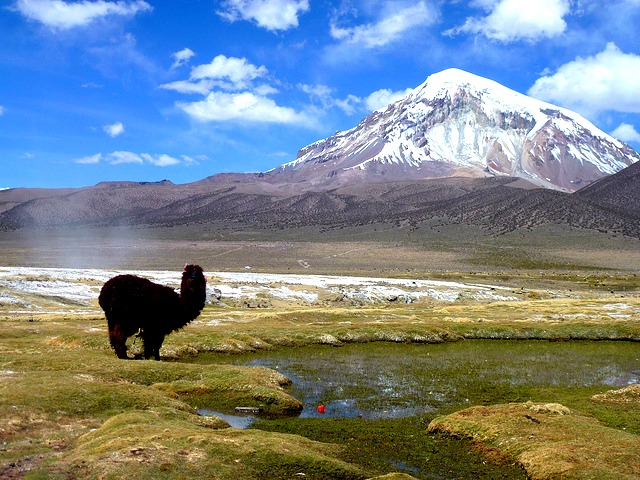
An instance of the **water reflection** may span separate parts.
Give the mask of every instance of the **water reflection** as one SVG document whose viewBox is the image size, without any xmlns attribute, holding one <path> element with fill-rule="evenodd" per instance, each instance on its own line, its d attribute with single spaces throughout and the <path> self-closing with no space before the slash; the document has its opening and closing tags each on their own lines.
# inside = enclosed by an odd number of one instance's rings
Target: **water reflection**
<svg viewBox="0 0 640 480">
<path fill-rule="evenodd" d="M 205 416 L 210 415 L 214 415 L 226 421 L 230 426 L 235 428 L 246 429 L 250 427 L 254 422 L 258 420 L 258 416 L 249 414 L 243 415 L 233 415 L 222 413 L 222 412 L 205 409 L 199 409 L 198 413 Z"/>
</svg>

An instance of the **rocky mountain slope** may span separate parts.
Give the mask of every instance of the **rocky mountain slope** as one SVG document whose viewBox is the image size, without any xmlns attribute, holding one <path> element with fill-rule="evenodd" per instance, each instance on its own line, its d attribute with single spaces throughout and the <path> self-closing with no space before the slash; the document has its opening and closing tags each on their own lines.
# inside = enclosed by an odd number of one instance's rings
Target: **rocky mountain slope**
<svg viewBox="0 0 640 480">
<path fill-rule="evenodd" d="M 355 127 L 314 143 L 300 150 L 297 159 L 268 172 L 277 177 L 288 173 L 288 180 L 319 186 L 333 187 L 360 181 L 381 181 L 462 176 L 478 177 L 497 176 L 510 176 L 523 178 L 539 186 L 567 191 L 574 191 L 600 178 L 617 172 L 640 159 L 639 155 L 630 147 L 604 133 L 578 114 L 528 97 L 487 79 L 456 69 L 450 69 L 433 75 L 402 99 L 370 114 Z"/>
<path fill-rule="evenodd" d="M 582 200 L 597 204 L 610 209 L 616 212 L 623 212 L 629 215 L 634 216 L 640 215 L 640 163 L 636 163 L 616 174 L 616 175 L 605 177 L 577 192 L 576 196 Z"/>
</svg>

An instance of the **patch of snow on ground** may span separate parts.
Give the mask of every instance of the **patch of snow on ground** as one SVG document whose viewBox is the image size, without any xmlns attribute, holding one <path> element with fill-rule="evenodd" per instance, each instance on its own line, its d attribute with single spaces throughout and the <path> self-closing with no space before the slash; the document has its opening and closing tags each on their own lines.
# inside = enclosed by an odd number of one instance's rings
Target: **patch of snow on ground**
<svg viewBox="0 0 640 480">
<path fill-rule="evenodd" d="M 15 374 L 15 372 L 10 370 L 0 370 L 0 381 L 2 381 L 9 380 L 13 378 Z"/>
<path fill-rule="evenodd" d="M 57 280 L 40 280 L 36 281 L 26 280 L 17 280 L 15 281 L 4 281 L 0 283 L 4 287 L 18 292 L 52 298 L 60 298 L 83 304 L 88 304 L 98 296 L 98 289 L 78 282 L 69 282 Z"/>
<path fill-rule="evenodd" d="M 322 292 L 332 295 L 340 295 L 353 300 L 368 303 L 396 301 L 408 303 L 425 298 L 452 303 L 461 298 L 489 301 L 511 301 L 519 299 L 509 294 L 511 289 L 498 286 L 418 279 L 405 279 L 320 275 L 268 274 L 245 271 L 241 272 L 206 272 L 209 278 L 207 288 L 211 298 L 215 288 L 221 292 L 223 298 L 254 298 L 259 295 L 275 298 L 313 303 L 318 301 Z M 24 308 L 38 309 L 30 306 L 34 296 L 57 303 L 71 302 L 96 308 L 96 301 L 103 283 L 114 276 L 126 273 L 138 275 L 159 283 L 178 289 L 182 273 L 178 271 L 126 271 L 87 269 L 17 267 L 13 268 L 0 267 L 0 305 L 20 305 Z"/>
<path fill-rule="evenodd" d="M 627 304 L 623 303 L 614 303 L 612 304 L 604 305 L 603 308 L 608 311 L 608 316 L 612 318 L 629 318 L 639 313 L 638 309 L 636 309 Z"/>
</svg>

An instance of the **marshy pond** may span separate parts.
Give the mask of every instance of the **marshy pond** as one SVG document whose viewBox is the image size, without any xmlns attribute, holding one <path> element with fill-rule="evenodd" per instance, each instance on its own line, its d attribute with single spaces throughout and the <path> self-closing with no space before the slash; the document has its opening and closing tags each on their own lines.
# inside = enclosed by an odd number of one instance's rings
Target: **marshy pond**
<svg viewBox="0 0 640 480">
<path fill-rule="evenodd" d="M 211 354 L 199 357 L 198 362 L 224 363 L 265 366 L 277 370 L 293 380 L 289 392 L 305 404 L 301 417 L 330 417 L 374 419 L 407 417 L 436 412 L 456 410 L 467 406 L 535 400 L 543 392 L 574 390 L 605 390 L 640 382 L 640 345 L 634 342 L 612 341 L 575 341 L 567 342 L 488 340 L 467 340 L 459 342 L 436 344 L 405 344 L 383 343 L 350 344 L 338 347 L 322 346 L 272 350 L 240 355 Z M 325 406 L 323 414 L 318 412 L 317 405 Z"/>
<path fill-rule="evenodd" d="M 349 460 L 380 470 L 401 471 L 423 479 L 523 479 L 528 478 L 522 467 L 508 460 L 488 461 L 475 447 L 455 438 L 426 434 L 427 425 L 434 417 L 477 405 L 487 405 L 514 402 L 560 402 L 579 409 L 589 408 L 589 398 L 594 394 L 640 382 L 640 343 L 619 341 L 572 341 L 568 342 L 489 340 L 466 340 L 458 342 L 435 344 L 370 343 L 278 349 L 239 355 L 217 354 L 201 355 L 194 361 L 213 364 L 226 363 L 267 366 L 284 374 L 294 382 L 287 390 L 304 403 L 304 409 L 298 418 L 262 419 L 252 416 L 228 415 L 224 418 L 234 426 L 242 428 L 254 427 L 266 430 L 299 434 L 315 440 L 338 443 L 345 446 Z M 324 405 L 324 413 L 318 411 L 318 405 Z"/>
<path fill-rule="evenodd" d="M 614 341 L 581 341 L 553 342 L 542 340 L 466 340 L 439 344 L 371 343 L 277 349 L 239 355 L 219 354 L 200 355 L 194 361 L 215 365 L 221 363 L 265 366 L 283 373 L 293 381 L 288 392 L 303 402 L 304 408 L 299 417 L 265 419 L 249 416 L 228 415 L 224 418 L 234 426 L 302 435 L 313 440 L 343 445 L 346 460 L 379 472 L 403 472 L 420 479 L 524 480 L 528 477 L 522 466 L 507 457 L 498 456 L 489 448 L 490 461 L 478 445 L 453 437 L 427 433 L 427 427 L 435 417 L 476 405 L 489 405 L 513 402 L 558 402 L 575 409 L 596 414 L 590 396 L 640 382 L 640 344 L 636 342 Z M 623 414 L 612 421 L 618 428 L 625 429 L 637 420 Z M 318 411 L 318 405 L 324 405 L 324 413 Z"/>
</svg>

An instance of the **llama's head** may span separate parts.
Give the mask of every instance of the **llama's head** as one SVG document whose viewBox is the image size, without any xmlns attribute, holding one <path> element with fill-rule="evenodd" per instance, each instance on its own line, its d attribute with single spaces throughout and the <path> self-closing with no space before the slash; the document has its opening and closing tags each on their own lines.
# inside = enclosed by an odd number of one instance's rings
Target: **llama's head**
<svg viewBox="0 0 640 480">
<path fill-rule="evenodd" d="M 202 268 L 198 265 L 194 265 L 186 264 L 183 270 L 182 279 L 182 285 L 186 282 L 193 286 L 202 287 L 206 286 L 206 279 L 203 272 Z"/>
<path fill-rule="evenodd" d="M 206 300 L 206 280 L 201 266 L 187 264 L 184 268 L 182 276 L 181 287 L 181 302 L 194 319 L 203 308 Z"/>
</svg>

